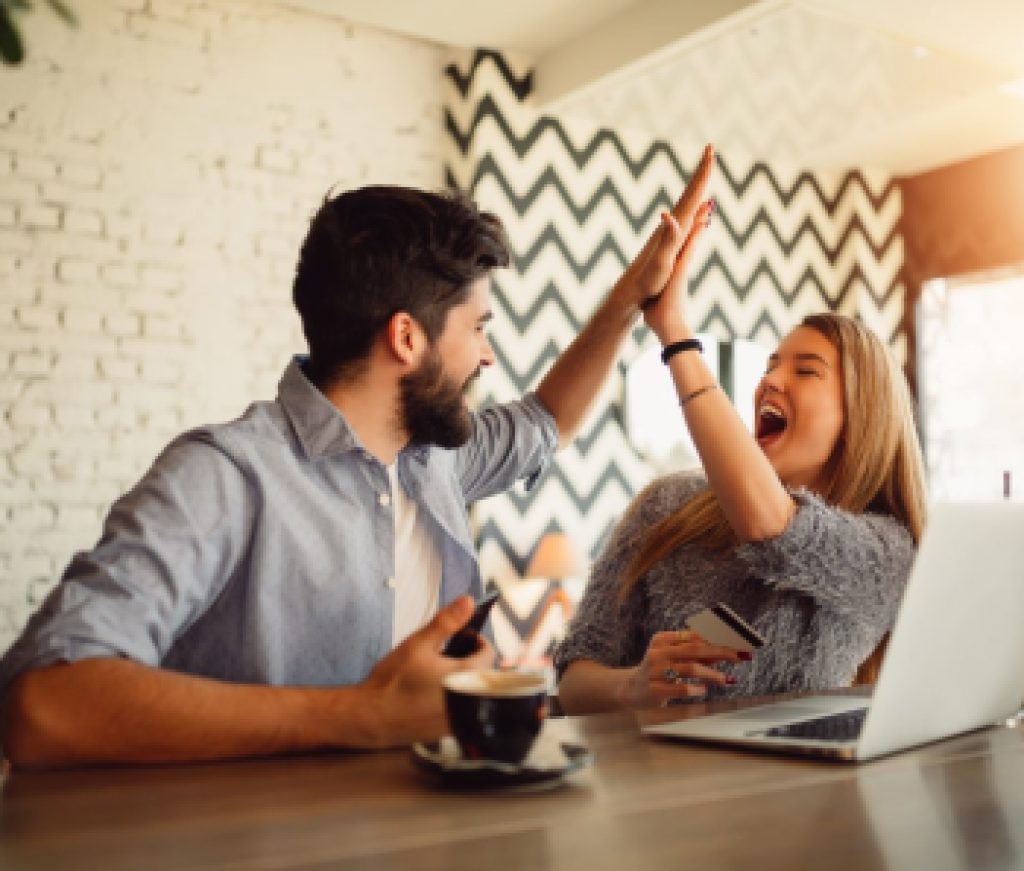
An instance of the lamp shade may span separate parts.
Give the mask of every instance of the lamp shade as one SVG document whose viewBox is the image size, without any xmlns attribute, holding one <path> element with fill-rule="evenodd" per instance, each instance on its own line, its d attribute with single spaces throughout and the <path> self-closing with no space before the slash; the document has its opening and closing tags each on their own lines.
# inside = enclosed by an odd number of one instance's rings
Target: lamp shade
<svg viewBox="0 0 1024 871">
<path fill-rule="evenodd" d="M 527 576 L 559 580 L 583 575 L 586 569 L 585 562 L 579 550 L 568 536 L 559 532 L 552 532 L 544 535 L 537 546 L 527 569 Z"/>
</svg>

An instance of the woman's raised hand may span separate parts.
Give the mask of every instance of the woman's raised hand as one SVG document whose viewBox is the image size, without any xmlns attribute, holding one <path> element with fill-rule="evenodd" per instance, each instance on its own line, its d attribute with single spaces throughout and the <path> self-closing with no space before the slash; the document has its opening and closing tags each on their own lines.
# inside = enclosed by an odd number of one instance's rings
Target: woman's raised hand
<svg viewBox="0 0 1024 871">
<path fill-rule="evenodd" d="M 708 144 L 698 166 L 681 196 L 671 210 L 663 213 L 661 223 L 648 240 L 644 247 L 627 269 L 620 282 L 629 286 L 636 302 L 643 310 L 647 325 L 661 337 L 661 329 L 673 327 L 673 310 L 682 308 L 677 292 L 672 300 L 661 299 L 671 284 L 682 285 L 685 293 L 685 273 L 696 239 L 707 223 L 713 207 L 710 201 L 705 200 L 705 193 L 714 162 L 714 148 Z"/>
<path fill-rule="evenodd" d="M 652 637 L 642 662 L 630 671 L 621 688 L 621 705 L 627 708 L 643 708 L 660 706 L 672 700 L 699 697 L 706 695 L 708 684 L 729 685 L 735 683 L 735 679 L 710 667 L 709 664 L 723 661 L 738 662 L 750 656 L 742 657 L 735 649 L 709 644 L 694 631 L 660 631 Z"/>
<path fill-rule="evenodd" d="M 688 285 L 687 279 L 689 266 L 697 240 L 710 221 L 714 205 L 710 200 L 700 206 L 677 254 L 669 277 L 661 292 L 642 306 L 646 324 L 658 337 L 662 345 L 694 336 L 685 310 Z M 665 212 L 663 216 L 663 225 L 672 227 L 671 235 L 677 238 L 683 236 L 683 231 L 671 213 Z"/>
</svg>

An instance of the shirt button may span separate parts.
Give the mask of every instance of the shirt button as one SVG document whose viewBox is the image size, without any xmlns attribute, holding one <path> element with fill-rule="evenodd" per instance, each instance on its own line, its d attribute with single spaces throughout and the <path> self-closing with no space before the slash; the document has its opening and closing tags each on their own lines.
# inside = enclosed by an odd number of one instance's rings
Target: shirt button
<svg viewBox="0 0 1024 871">
<path fill-rule="evenodd" d="M 394 589 L 396 586 L 396 581 L 394 577 L 388 577 L 385 582 L 386 586 L 391 589 Z"/>
<path fill-rule="evenodd" d="M 378 501 L 381 507 L 385 508 L 389 506 L 391 501 L 390 496 L 386 493 L 381 493 L 378 497 Z"/>
</svg>

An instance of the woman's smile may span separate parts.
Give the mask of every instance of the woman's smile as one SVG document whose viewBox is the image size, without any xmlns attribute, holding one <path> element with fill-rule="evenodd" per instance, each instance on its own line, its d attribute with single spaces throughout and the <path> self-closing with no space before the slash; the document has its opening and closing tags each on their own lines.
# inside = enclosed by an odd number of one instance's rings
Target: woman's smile
<svg viewBox="0 0 1024 871">
<path fill-rule="evenodd" d="M 833 453 L 843 427 L 844 415 L 839 356 L 835 348 L 820 332 L 807 327 L 798 327 L 785 337 L 769 360 L 768 367 L 755 395 L 755 439 L 786 486 L 802 486 L 818 489 L 822 484 L 826 467 Z"/>
<path fill-rule="evenodd" d="M 758 410 L 756 432 L 756 440 L 764 451 L 782 437 L 788 426 L 788 420 L 785 412 L 776 401 L 766 398 L 761 404 Z"/>
</svg>

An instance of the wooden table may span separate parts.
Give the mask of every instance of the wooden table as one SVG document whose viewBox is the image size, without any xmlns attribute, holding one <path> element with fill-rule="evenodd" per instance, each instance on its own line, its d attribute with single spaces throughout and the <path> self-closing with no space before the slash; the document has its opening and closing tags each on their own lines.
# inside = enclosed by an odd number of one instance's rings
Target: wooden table
<svg viewBox="0 0 1024 871">
<path fill-rule="evenodd" d="M 3 786 L 0 814 L 0 868 L 206 869 L 210 868 L 539 869 L 784 868 L 1008 869 L 1024 867 L 1024 727 L 987 730 L 860 766 L 730 751 L 644 739 L 637 723 L 702 713 L 698 708 L 550 720 L 547 727 L 558 735 L 591 746 L 597 762 L 554 791 L 530 794 L 460 793 L 441 790 L 412 765 L 407 751 L 366 754 L 334 754 L 199 765 L 8 774 Z"/>
</svg>

